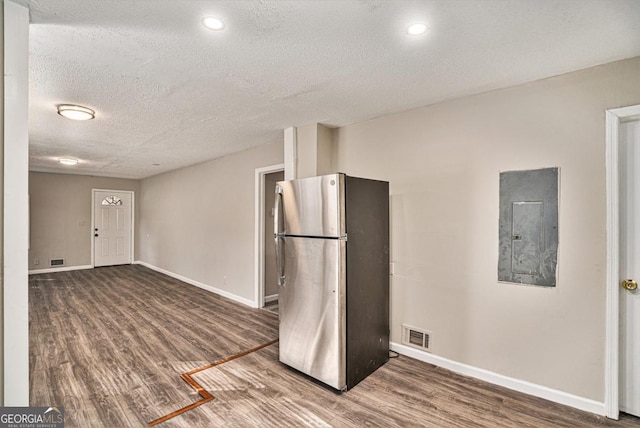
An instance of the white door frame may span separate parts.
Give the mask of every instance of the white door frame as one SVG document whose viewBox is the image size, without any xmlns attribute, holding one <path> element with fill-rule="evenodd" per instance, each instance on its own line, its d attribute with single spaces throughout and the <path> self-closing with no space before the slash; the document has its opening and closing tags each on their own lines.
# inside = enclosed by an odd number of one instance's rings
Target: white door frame
<svg viewBox="0 0 640 428">
<path fill-rule="evenodd" d="M 127 190 L 101 189 L 92 189 L 91 208 L 91 227 L 90 231 L 91 243 L 91 264 L 92 268 L 95 268 L 95 243 L 94 239 L 95 223 L 95 198 L 97 192 L 110 192 L 127 193 L 131 195 L 131 239 L 130 258 L 129 263 L 133 263 L 134 258 L 135 238 L 135 192 Z"/>
<path fill-rule="evenodd" d="M 264 240 L 265 202 L 265 195 L 264 191 L 265 181 L 265 176 L 271 173 L 284 171 L 286 164 L 278 164 L 255 169 L 255 264 L 255 294 L 254 307 L 259 308 L 264 306 L 265 291 L 264 276 L 264 252 L 265 244 Z"/>
<path fill-rule="evenodd" d="M 619 170 L 618 162 L 619 146 L 619 125 L 622 120 L 636 116 L 640 116 L 640 104 L 628 107 L 606 110 L 606 199 L 607 253 L 606 280 L 606 306 L 605 383 L 605 416 L 617 420 L 619 416 L 619 297 L 620 292 L 619 279 Z"/>
</svg>

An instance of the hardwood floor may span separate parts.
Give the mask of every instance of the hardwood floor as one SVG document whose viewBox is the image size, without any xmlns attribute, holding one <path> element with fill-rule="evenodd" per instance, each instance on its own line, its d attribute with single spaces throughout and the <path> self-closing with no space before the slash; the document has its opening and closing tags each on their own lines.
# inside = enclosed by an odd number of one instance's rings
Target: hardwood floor
<svg viewBox="0 0 640 428">
<path fill-rule="evenodd" d="M 201 399 L 181 378 L 181 374 L 244 351 L 277 338 L 278 315 L 262 310 L 252 309 L 137 265 L 95 269 L 30 276 L 30 365 L 32 406 L 65 406 L 66 427 L 143 427 L 152 421 Z M 639 427 L 640 420 L 628 416 L 617 422 L 458 375 L 422 362 L 401 356 L 392 360 L 348 392 L 340 394 L 279 363 L 277 343 L 191 376 L 215 399 L 158 425 L 162 427 L 295 427 L 302 426 L 325 427 L 606 427 Z"/>
</svg>

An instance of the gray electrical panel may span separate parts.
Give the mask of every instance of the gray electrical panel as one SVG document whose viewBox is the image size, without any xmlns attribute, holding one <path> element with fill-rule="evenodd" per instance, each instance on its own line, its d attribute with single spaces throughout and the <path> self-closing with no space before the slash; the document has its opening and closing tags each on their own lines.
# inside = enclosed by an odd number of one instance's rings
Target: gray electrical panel
<svg viewBox="0 0 640 428">
<path fill-rule="evenodd" d="M 547 168 L 535 170 L 500 172 L 499 250 L 498 281 L 544 286 L 556 286 L 556 277 L 558 238 L 558 168 Z"/>
</svg>

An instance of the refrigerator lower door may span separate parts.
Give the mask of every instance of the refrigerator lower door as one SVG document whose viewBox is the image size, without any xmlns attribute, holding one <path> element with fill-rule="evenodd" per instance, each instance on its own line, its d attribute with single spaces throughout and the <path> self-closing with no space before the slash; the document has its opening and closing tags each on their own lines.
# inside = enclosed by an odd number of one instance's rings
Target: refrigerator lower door
<svg viewBox="0 0 640 428">
<path fill-rule="evenodd" d="M 280 313 L 279 336 L 280 361 L 340 391 L 346 388 L 346 365 L 345 269 L 346 241 L 336 239 L 285 237 L 284 242 L 284 280 L 279 289 L 279 309 Z"/>
</svg>

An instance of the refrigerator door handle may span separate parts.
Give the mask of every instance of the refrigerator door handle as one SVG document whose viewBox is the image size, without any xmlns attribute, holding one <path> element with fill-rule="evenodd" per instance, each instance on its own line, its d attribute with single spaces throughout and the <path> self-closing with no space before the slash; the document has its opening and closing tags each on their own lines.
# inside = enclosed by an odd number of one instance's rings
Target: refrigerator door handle
<svg viewBox="0 0 640 428">
<path fill-rule="evenodd" d="M 285 286 L 284 265 L 284 237 L 275 235 L 275 251 L 278 281 L 278 286 Z"/>
<path fill-rule="evenodd" d="M 281 209 L 282 205 L 282 197 L 283 189 L 281 185 L 276 185 L 275 190 L 274 216 L 274 232 L 275 236 L 279 236 L 283 234 L 281 230 L 281 226 L 283 223 L 281 220 L 282 213 Z"/>
<path fill-rule="evenodd" d="M 281 212 L 283 187 L 277 184 L 275 189 L 274 224 L 274 232 L 276 264 L 277 269 L 278 283 L 279 286 L 285 286 L 284 265 L 284 238 L 283 233 L 280 228 L 283 223 L 281 220 L 282 210 Z"/>
</svg>

